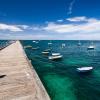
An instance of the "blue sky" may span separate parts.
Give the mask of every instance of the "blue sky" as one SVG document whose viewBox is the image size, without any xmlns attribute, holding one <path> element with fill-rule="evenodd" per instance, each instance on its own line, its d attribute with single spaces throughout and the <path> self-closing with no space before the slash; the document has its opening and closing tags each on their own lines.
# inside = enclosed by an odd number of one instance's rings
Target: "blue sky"
<svg viewBox="0 0 100 100">
<path fill-rule="evenodd" d="M 77 39 L 81 40 L 82 39 L 92 39 L 99 40 L 100 38 L 100 28 L 99 30 L 100 22 L 100 13 L 99 15 L 100 9 L 100 0 L 0 0 L 0 39 L 60 39 L 60 40 L 64 39 L 68 40 Z"/>
</svg>

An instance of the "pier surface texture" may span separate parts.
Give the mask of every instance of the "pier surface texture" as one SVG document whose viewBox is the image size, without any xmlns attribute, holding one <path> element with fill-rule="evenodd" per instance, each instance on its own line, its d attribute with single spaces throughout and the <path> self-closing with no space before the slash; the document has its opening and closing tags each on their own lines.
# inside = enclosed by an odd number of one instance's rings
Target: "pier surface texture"
<svg viewBox="0 0 100 100">
<path fill-rule="evenodd" d="M 16 41 L 16 42 L 12 44 L 4 49 L 0 51 L 0 76 L 1 76 L 0 79 L 0 100 L 50 100 L 50 99 L 47 93 L 38 76 L 34 69 L 31 65 L 26 56 L 26 54 L 25 54 L 23 49 L 19 41 Z M 4 75 L 3 78 L 1 75 Z"/>
</svg>

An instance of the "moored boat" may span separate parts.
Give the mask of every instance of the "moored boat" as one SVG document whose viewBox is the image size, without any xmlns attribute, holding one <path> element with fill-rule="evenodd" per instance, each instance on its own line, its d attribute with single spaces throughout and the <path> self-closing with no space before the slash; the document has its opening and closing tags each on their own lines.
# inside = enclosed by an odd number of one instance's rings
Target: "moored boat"
<svg viewBox="0 0 100 100">
<path fill-rule="evenodd" d="M 48 43 L 48 45 L 52 45 L 52 43 Z"/>
<path fill-rule="evenodd" d="M 59 56 L 49 56 L 49 59 L 52 60 L 60 59 L 64 56 L 60 55 L 57 55 Z"/>
<path fill-rule="evenodd" d="M 60 55 L 60 53 L 52 53 L 52 56 L 56 56 Z"/>
<path fill-rule="evenodd" d="M 49 52 L 47 51 L 43 51 L 42 54 L 49 54 Z"/>
<path fill-rule="evenodd" d="M 25 49 L 30 48 L 32 48 L 32 46 L 28 45 L 29 46 L 24 46 Z"/>
<path fill-rule="evenodd" d="M 95 46 L 91 45 L 86 49 L 89 50 L 94 50 L 95 48 Z"/>
<path fill-rule="evenodd" d="M 76 71 L 81 72 L 89 72 L 93 70 L 93 67 L 81 67 L 76 69 L 78 70 Z"/>
<path fill-rule="evenodd" d="M 52 53 L 52 55 L 48 57 L 48 59 L 53 60 L 54 60 L 60 59 L 64 56 L 59 53 Z"/>
<path fill-rule="evenodd" d="M 95 44 L 94 46 L 93 41 L 90 46 L 88 46 L 87 50 L 94 50 L 95 48 Z"/>
<path fill-rule="evenodd" d="M 51 40 L 48 44 L 48 45 L 52 45 L 52 44 Z"/>
<path fill-rule="evenodd" d="M 36 43 L 36 41 L 33 41 L 33 43 Z"/>
<path fill-rule="evenodd" d="M 49 54 L 51 49 L 47 49 L 43 51 L 42 54 Z"/>
<path fill-rule="evenodd" d="M 79 41 L 77 45 L 77 46 L 81 46 L 81 42 Z"/>
<path fill-rule="evenodd" d="M 64 44 L 63 42 L 61 47 L 64 48 L 66 46 L 65 42 Z"/>
</svg>

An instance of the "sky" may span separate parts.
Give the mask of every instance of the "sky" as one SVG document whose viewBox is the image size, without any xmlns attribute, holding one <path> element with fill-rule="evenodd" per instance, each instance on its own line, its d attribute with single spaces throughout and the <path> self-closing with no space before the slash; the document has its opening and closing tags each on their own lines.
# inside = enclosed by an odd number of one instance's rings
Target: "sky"
<svg viewBox="0 0 100 100">
<path fill-rule="evenodd" d="M 100 0 L 0 0 L 0 39 L 7 39 L 34 40 L 79 40 L 100 40 Z"/>
</svg>

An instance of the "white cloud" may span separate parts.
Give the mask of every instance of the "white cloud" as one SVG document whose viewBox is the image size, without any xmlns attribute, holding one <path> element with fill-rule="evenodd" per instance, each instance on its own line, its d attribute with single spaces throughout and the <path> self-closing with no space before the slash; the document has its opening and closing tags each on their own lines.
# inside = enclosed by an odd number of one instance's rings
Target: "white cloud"
<svg viewBox="0 0 100 100">
<path fill-rule="evenodd" d="M 43 30 L 47 31 L 51 32 L 49 31 L 53 32 L 62 33 L 74 31 L 74 27 L 75 29 L 74 25 L 70 24 L 69 25 L 65 24 L 59 24 L 53 23 L 49 23 L 48 26 L 44 27 Z"/>
<path fill-rule="evenodd" d="M 22 29 L 15 25 L 9 25 L 1 23 L 0 24 L 0 30 L 5 30 L 3 31 L 7 30 L 12 32 L 16 32 L 23 31 Z"/>
<path fill-rule="evenodd" d="M 1 32 L 0 34 L 0 38 L 5 39 L 34 39 L 70 39 L 68 40 L 73 39 L 88 39 L 86 40 L 91 39 L 100 39 L 100 20 L 95 18 L 88 18 L 84 16 L 80 17 L 76 17 L 70 18 L 67 19 L 68 23 L 63 21 L 64 22 L 58 23 L 57 21 L 53 22 L 49 22 L 44 24 L 40 26 L 41 25 L 14 25 L 0 24 L 0 30 L 7 30 L 11 31 L 9 32 L 6 33 L 6 31 Z M 15 34 L 13 34 L 9 33 L 11 32 L 15 32 Z M 21 32 L 22 31 L 24 32 Z"/>
<path fill-rule="evenodd" d="M 76 0 L 72 0 L 72 1 L 69 6 L 68 12 L 67 13 L 68 15 L 72 14 L 73 6 Z"/>
<path fill-rule="evenodd" d="M 87 21 L 87 18 L 84 16 L 80 17 L 78 17 L 68 18 L 67 20 L 72 22 L 83 21 Z"/>
<path fill-rule="evenodd" d="M 72 20 L 70 17 L 71 21 L 77 21 L 75 20 L 80 21 L 78 20 L 83 21 L 83 19 L 87 21 L 84 23 L 80 23 L 76 24 L 72 23 L 68 24 L 59 24 L 55 23 L 51 22 L 53 23 L 48 23 L 48 25 L 47 26 L 42 29 L 49 32 L 64 33 L 70 33 L 77 32 L 77 34 L 80 33 L 85 33 L 83 32 L 87 33 L 91 32 L 91 33 L 95 32 L 93 33 L 98 32 L 100 32 L 100 27 L 99 29 L 100 25 L 100 20 L 95 19 L 93 18 L 89 18 L 91 19 L 84 17 L 85 18 L 81 17 L 76 17 L 76 19 L 73 18 Z"/>
<path fill-rule="evenodd" d="M 80 21 L 87 22 L 94 22 L 99 21 L 97 19 L 93 18 L 88 18 L 84 16 L 79 16 L 81 17 L 74 17 L 65 19 L 71 22 L 82 22 Z"/>
</svg>

